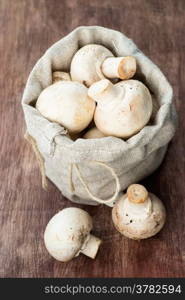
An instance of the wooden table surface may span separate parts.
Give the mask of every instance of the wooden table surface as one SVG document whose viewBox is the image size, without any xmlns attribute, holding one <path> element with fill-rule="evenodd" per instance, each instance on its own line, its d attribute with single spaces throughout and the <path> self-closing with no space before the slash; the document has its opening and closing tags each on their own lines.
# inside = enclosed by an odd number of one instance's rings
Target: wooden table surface
<svg viewBox="0 0 185 300">
<path fill-rule="evenodd" d="M 0 133 L 1 139 L 0 156 L 0 277 L 179 277 L 185 276 L 185 137 L 185 51 L 185 0 L 95 0 L 91 1 L 83 0 L 29 0 L 0 0 L 0 113 Z M 156 63 L 166 75 L 174 88 L 174 98 L 179 117 L 179 128 L 171 143 L 165 159 L 160 168 L 143 182 L 151 192 L 156 193 L 164 202 L 167 209 L 167 222 L 163 230 L 155 237 L 139 242 L 126 239 L 115 230 L 111 221 L 111 208 L 104 206 L 95 207 L 87 206 L 78 206 L 87 210 L 94 217 L 94 233 L 104 241 L 97 256 L 96 260 L 91 260 L 82 255 L 68 263 L 57 262 L 48 255 L 43 242 L 43 232 L 48 221 L 57 211 L 65 207 L 74 206 L 69 200 L 65 199 L 53 184 L 49 182 L 49 188 L 46 193 L 41 187 L 41 177 L 35 157 L 30 147 L 24 139 L 25 125 L 21 104 L 21 98 L 28 75 L 35 63 L 48 47 L 79 25 L 99 25 L 119 30 L 134 40 L 138 47 Z"/>
</svg>

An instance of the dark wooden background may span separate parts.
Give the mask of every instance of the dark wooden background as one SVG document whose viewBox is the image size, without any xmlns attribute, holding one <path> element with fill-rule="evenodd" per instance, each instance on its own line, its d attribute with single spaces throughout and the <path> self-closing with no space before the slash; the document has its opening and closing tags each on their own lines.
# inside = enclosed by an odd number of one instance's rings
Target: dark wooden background
<svg viewBox="0 0 185 300">
<path fill-rule="evenodd" d="M 0 254 L 0 277 L 156 277 L 185 276 L 185 151 L 185 0 L 179 0 L 81 0 L 29 0 L 0 0 L 0 138 Z M 111 221 L 111 208 L 104 206 L 95 207 L 83 206 L 94 218 L 94 232 L 105 241 L 101 247 L 96 260 L 91 260 L 82 255 L 68 263 L 61 263 L 56 261 L 48 255 L 43 242 L 43 233 L 46 225 L 50 218 L 60 209 L 74 205 L 69 200 L 65 199 L 53 184 L 49 182 L 49 189 L 46 193 L 41 187 L 41 177 L 35 157 L 30 147 L 24 140 L 25 125 L 21 105 L 21 97 L 29 73 L 38 59 L 48 47 L 79 25 L 100 25 L 119 30 L 134 40 L 141 50 L 153 60 L 162 70 L 166 74 L 174 89 L 174 98 L 179 117 L 179 128 L 170 146 L 164 162 L 158 170 L 144 182 L 149 190 L 157 194 L 165 203 L 167 210 L 167 223 L 161 233 L 150 239 L 139 242 L 126 239 L 115 230 Z"/>
</svg>

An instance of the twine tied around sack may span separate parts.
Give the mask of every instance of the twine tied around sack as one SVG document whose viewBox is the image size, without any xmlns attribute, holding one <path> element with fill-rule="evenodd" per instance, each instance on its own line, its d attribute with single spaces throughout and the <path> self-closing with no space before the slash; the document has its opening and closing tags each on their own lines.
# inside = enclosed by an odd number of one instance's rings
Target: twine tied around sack
<svg viewBox="0 0 185 300">
<path fill-rule="evenodd" d="M 113 178 L 115 179 L 116 187 L 114 194 L 109 198 L 105 200 L 100 198 L 93 195 L 88 186 L 88 185 L 83 177 L 81 172 L 77 163 L 70 163 L 68 177 L 69 187 L 71 192 L 74 193 L 75 191 L 75 187 L 72 176 L 73 171 L 73 167 L 76 171 L 76 173 L 80 181 L 87 193 L 90 198 L 95 201 L 99 203 L 106 204 L 112 206 L 118 195 L 120 190 L 120 186 L 119 179 L 115 172 L 113 168 L 109 166 L 104 162 L 96 161 L 88 161 L 88 163 L 95 164 L 97 164 L 109 170 Z M 24 136 L 26 140 L 30 143 L 38 161 L 42 179 L 42 185 L 43 189 L 47 190 L 48 185 L 47 183 L 46 174 L 45 170 L 44 159 L 39 150 L 36 142 L 34 138 L 27 132 L 26 132 Z"/>
<path fill-rule="evenodd" d="M 69 180 L 69 184 L 71 192 L 73 192 L 75 191 L 75 187 L 73 182 L 72 175 L 73 168 L 75 169 L 78 177 L 83 186 L 87 193 L 90 198 L 95 201 L 99 203 L 106 204 L 108 204 L 112 206 L 118 195 L 120 190 L 120 186 L 119 179 L 115 172 L 113 168 L 109 166 L 104 162 L 96 161 L 88 161 L 88 162 L 93 164 L 97 164 L 109 170 L 114 179 L 115 179 L 116 187 L 114 194 L 110 198 L 106 199 L 102 199 L 93 195 L 88 186 L 88 185 L 82 175 L 78 165 L 77 163 L 71 163 L 69 169 L 69 175 L 70 173 Z"/>
<path fill-rule="evenodd" d="M 36 142 L 34 138 L 30 135 L 29 134 L 27 131 L 24 136 L 25 139 L 30 143 L 35 154 L 39 165 L 39 167 L 41 174 L 42 182 L 42 186 L 44 190 L 48 190 L 47 189 L 48 186 L 45 172 L 44 159 L 39 150 Z"/>
</svg>

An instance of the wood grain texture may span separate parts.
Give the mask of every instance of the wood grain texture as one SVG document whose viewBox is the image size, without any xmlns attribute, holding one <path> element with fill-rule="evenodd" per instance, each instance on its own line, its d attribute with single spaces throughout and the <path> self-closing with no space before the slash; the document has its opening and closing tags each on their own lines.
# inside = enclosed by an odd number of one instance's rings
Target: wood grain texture
<svg viewBox="0 0 185 300">
<path fill-rule="evenodd" d="M 185 71 L 185 57 L 184 53 L 185 45 L 184 31 L 185 25 L 185 0 L 96 0 L 92 1 L 80 0 L 29 0 L 0 0 L 0 64 L 1 68 L 0 75 L 0 132 L 1 136 L 0 161 L 0 277 L 171 277 L 185 276 L 185 151 L 185 103 L 184 99 L 185 91 L 184 77 Z M 24 140 L 25 125 L 20 101 L 27 78 L 33 66 L 48 47 L 79 25 L 99 25 L 119 30 L 134 40 L 138 47 L 158 65 L 167 76 L 174 89 L 174 97 L 177 110 L 179 114 L 179 128 L 170 146 L 165 159 L 160 168 L 144 182 L 148 189 L 159 196 L 165 203 L 168 215 L 167 222 L 163 230 L 156 236 L 150 239 L 139 242 L 126 239 L 115 230 L 111 221 L 111 208 L 104 206 L 95 207 L 85 206 L 78 206 L 87 210 L 94 218 L 94 233 L 104 240 L 96 259 L 93 261 L 82 255 L 67 264 L 60 263 L 51 258 L 45 249 L 43 241 L 43 232 L 48 221 L 56 212 L 65 207 L 74 206 L 71 202 L 64 198 L 53 184 L 49 182 L 49 189 L 46 193 L 41 187 L 41 178 L 36 160 L 30 146 Z"/>
</svg>

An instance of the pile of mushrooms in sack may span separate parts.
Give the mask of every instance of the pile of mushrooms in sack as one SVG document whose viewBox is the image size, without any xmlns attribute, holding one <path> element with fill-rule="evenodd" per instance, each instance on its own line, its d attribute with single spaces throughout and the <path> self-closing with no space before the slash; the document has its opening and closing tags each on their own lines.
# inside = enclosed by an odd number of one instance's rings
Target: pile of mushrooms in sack
<svg viewBox="0 0 185 300">
<path fill-rule="evenodd" d="M 151 94 L 147 87 L 140 81 L 132 79 L 136 71 L 136 60 L 133 56 L 115 57 L 106 47 L 99 45 L 91 44 L 83 47 L 77 51 L 72 60 L 71 65 L 70 74 L 58 71 L 53 72 L 53 84 L 42 91 L 36 103 L 36 107 L 41 114 L 50 121 L 59 123 L 68 130 L 69 136 L 73 139 L 80 137 L 85 139 L 100 138 L 108 136 L 114 136 L 127 139 L 141 130 L 149 121 L 152 114 L 153 107 Z M 49 222 L 46 228 L 44 236 L 46 248 L 53 257 L 60 261 L 66 262 L 82 253 L 94 259 L 101 243 L 100 239 L 90 234 L 92 227 L 92 219 L 89 214 L 81 209 L 72 207 L 64 209 L 55 215 Z M 165 209 L 162 203 L 155 195 L 148 193 L 144 186 L 137 184 L 133 184 L 128 187 L 126 194 L 123 194 L 113 207 L 112 214 L 112 219 L 116 228 L 120 233 L 129 238 L 138 240 L 148 238 L 159 232 L 165 223 L 166 214 Z M 83 132 L 94 118 L 95 126 Z"/>
</svg>

